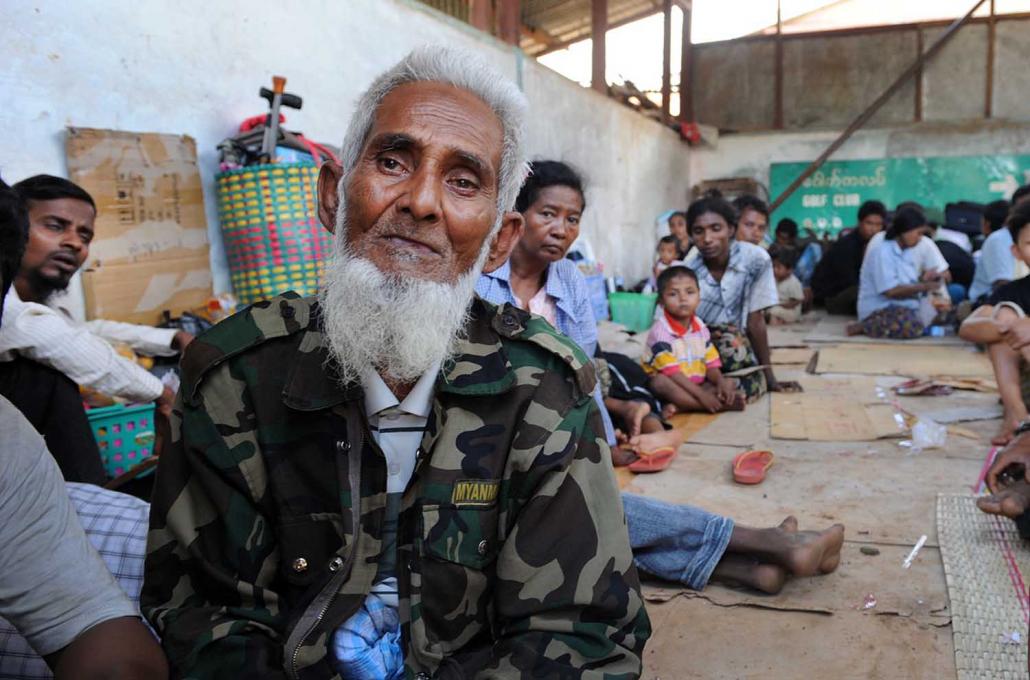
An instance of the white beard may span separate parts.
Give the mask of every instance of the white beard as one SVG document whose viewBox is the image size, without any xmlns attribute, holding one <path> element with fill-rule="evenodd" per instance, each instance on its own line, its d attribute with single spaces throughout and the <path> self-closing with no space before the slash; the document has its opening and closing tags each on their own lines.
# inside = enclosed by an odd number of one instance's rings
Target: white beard
<svg viewBox="0 0 1030 680">
<path fill-rule="evenodd" d="M 339 228 L 345 221 L 338 216 L 334 253 L 326 264 L 320 296 L 324 330 L 330 355 L 336 365 L 342 384 L 358 382 L 366 369 L 373 368 L 382 376 L 403 384 L 414 382 L 438 363 L 452 357 L 465 334 L 469 308 L 477 280 L 489 255 L 490 237 L 485 242 L 477 260 L 470 269 L 452 284 L 384 273 L 370 261 L 352 254 Z"/>
</svg>

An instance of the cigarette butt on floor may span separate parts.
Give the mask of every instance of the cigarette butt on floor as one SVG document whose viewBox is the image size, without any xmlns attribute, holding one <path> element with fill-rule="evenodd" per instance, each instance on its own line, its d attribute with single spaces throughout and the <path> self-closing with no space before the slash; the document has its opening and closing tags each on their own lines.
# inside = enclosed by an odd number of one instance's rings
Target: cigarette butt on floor
<svg viewBox="0 0 1030 680">
<path fill-rule="evenodd" d="M 922 535 L 904 561 L 902 568 L 909 569 L 917 555 L 928 539 L 927 535 Z"/>
</svg>

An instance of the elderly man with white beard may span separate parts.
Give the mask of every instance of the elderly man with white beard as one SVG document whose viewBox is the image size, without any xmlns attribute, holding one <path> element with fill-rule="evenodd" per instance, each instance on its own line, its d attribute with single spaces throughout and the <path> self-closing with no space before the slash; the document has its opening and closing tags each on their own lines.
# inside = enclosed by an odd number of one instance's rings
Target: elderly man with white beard
<svg viewBox="0 0 1030 680">
<path fill-rule="evenodd" d="M 523 125 L 526 101 L 516 87 L 469 54 L 444 48 L 422 48 L 377 79 L 359 101 L 343 146 L 342 167 L 327 163 L 319 177 L 320 219 L 335 234 L 333 255 L 317 300 L 286 294 L 247 309 L 197 338 L 185 354 L 172 443 L 162 457 L 154 490 L 142 608 L 161 636 L 175 675 L 192 678 L 631 678 L 641 673 L 641 652 L 650 631 L 627 538 L 625 521 L 593 390 L 595 379 L 588 357 L 544 321 L 510 306 L 497 307 L 473 296 L 478 274 L 505 260 L 523 229 L 521 216 L 511 211 L 526 170 Z"/>
</svg>

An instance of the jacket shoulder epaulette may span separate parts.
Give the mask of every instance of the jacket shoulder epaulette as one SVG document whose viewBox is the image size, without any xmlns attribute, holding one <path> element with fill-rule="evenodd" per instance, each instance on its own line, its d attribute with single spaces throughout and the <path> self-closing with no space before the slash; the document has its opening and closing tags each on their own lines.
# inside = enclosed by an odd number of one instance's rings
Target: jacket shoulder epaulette
<svg viewBox="0 0 1030 680">
<path fill-rule="evenodd" d="M 181 360 L 181 385 L 180 392 L 187 401 L 194 402 L 205 374 L 221 363 L 268 340 L 294 334 L 306 330 L 312 317 L 314 298 L 301 297 L 291 290 L 275 297 L 258 302 L 223 320 L 198 336 L 188 347 Z"/>
<path fill-rule="evenodd" d="M 581 397 L 588 396 L 593 392 L 596 382 L 596 373 L 593 363 L 578 344 L 558 331 L 543 318 L 509 304 L 498 305 L 492 324 L 499 335 L 510 340 L 530 343 L 561 359 L 574 375 Z"/>
</svg>

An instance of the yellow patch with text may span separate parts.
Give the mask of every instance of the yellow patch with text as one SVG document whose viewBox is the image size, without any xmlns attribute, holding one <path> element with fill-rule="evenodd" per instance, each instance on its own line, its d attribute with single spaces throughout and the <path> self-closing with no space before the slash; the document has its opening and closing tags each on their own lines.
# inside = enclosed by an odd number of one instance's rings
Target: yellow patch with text
<svg viewBox="0 0 1030 680">
<path fill-rule="evenodd" d="M 453 489 L 451 502 L 456 505 L 489 505 L 495 502 L 498 494 L 499 486 L 499 480 L 464 480 L 456 482 Z"/>
</svg>

